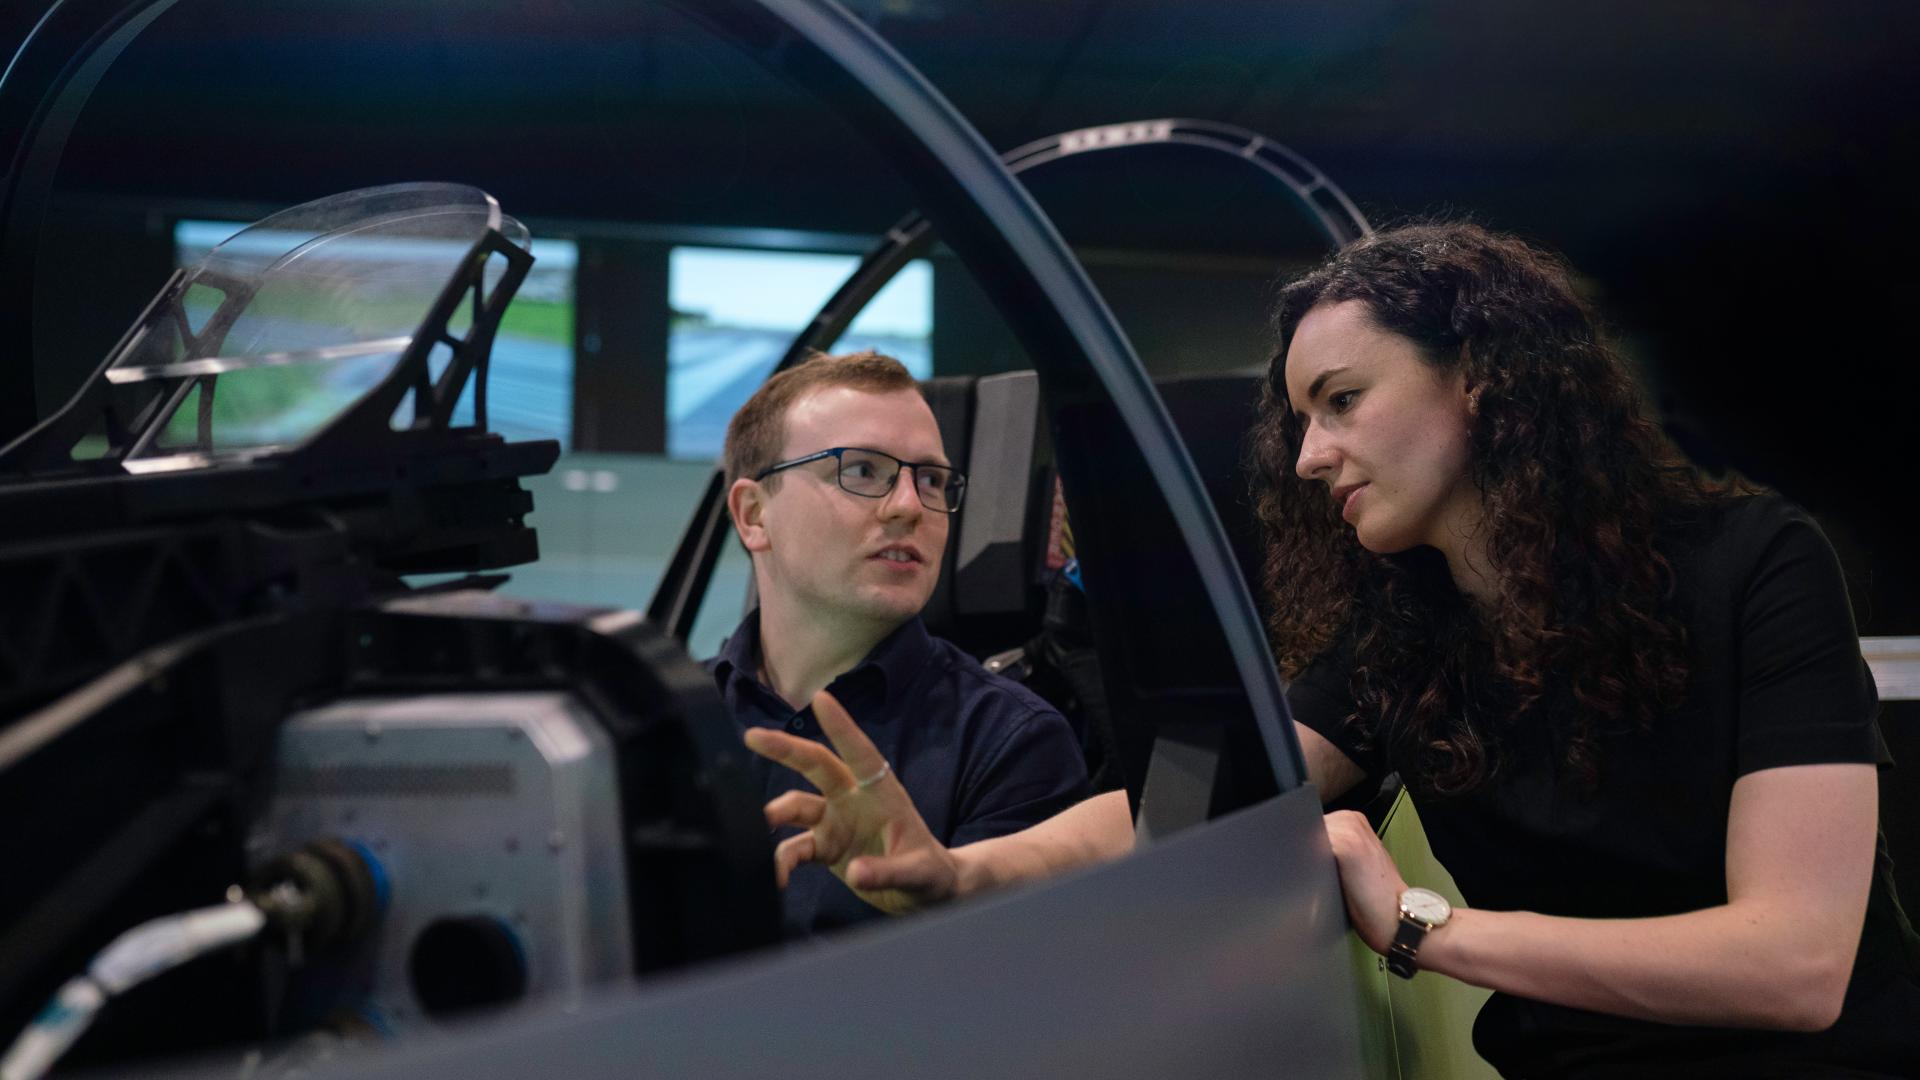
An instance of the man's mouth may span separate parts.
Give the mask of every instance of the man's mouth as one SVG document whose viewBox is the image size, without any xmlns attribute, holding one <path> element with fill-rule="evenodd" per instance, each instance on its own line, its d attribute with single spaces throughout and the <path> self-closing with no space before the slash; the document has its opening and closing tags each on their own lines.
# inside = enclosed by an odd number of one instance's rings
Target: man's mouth
<svg viewBox="0 0 1920 1080">
<path fill-rule="evenodd" d="M 918 563 L 923 561 L 916 551 L 909 548 L 891 547 L 882 550 L 871 557 L 890 562 L 904 564 Z"/>
</svg>

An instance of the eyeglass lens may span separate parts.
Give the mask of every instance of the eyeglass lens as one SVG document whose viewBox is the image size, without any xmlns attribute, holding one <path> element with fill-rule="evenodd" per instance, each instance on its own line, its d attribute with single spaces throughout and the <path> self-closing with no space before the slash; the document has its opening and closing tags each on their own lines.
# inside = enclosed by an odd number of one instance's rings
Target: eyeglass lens
<svg viewBox="0 0 1920 1080">
<path fill-rule="evenodd" d="M 839 482 L 844 489 L 855 494 L 871 497 L 883 496 L 891 491 L 904 464 L 899 459 L 876 451 L 849 449 L 840 453 Z M 917 494 L 922 504 L 932 510 L 947 512 L 957 510 L 965 485 L 964 479 L 952 469 L 942 466 L 921 464 L 913 466 Z"/>
</svg>

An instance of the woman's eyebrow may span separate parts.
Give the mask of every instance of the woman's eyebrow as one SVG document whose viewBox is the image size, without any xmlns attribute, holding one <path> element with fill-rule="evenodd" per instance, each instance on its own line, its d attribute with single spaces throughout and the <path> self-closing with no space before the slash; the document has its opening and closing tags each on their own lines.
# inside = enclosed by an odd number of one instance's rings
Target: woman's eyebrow
<svg viewBox="0 0 1920 1080">
<path fill-rule="evenodd" d="M 1307 400 L 1310 404 L 1319 397 L 1326 384 L 1332 377 L 1350 370 L 1349 366 L 1341 365 L 1323 371 L 1310 383 L 1307 395 Z"/>
</svg>

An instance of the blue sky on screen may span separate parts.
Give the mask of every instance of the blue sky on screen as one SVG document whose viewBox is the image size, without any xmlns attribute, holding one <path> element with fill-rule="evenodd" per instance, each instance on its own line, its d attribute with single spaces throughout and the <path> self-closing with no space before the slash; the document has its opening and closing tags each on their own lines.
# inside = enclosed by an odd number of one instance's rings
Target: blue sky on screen
<svg viewBox="0 0 1920 1080">
<path fill-rule="evenodd" d="M 680 246 L 671 251 L 669 267 L 669 299 L 674 310 L 705 314 L 713 323 L 737 327 L 795 330 L 806 325 L 859 264 L 856 256 Z M 932 332 L 932 272 L 925 260 L 915 260 L 907 266 L 874 298 L 849 330 L 850 335 L 876 334 L 924 337 Z"/>
</svg>

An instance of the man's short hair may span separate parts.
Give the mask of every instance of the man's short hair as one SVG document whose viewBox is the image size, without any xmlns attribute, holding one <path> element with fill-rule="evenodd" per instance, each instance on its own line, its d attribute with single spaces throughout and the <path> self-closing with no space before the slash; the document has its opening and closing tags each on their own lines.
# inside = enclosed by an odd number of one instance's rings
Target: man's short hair
<svg viewBox="0 0 1920 1080">
<path fill-rule="evenodd" d="M 767 380 L 735 414 L 728 425 L 723 458 L 728 487 L 739 478 L 752 478 L 776 463 L 785 443 L 787 413 L 791 405 L 813 390 L 843 386 L 874 394 L 918 389 L 918 382 L 899 360 L 872 350 L 835 355 L 817 354 Z M 779 478 L 778 473 L 766 481 L 771 487 Z"/>
</svg>

